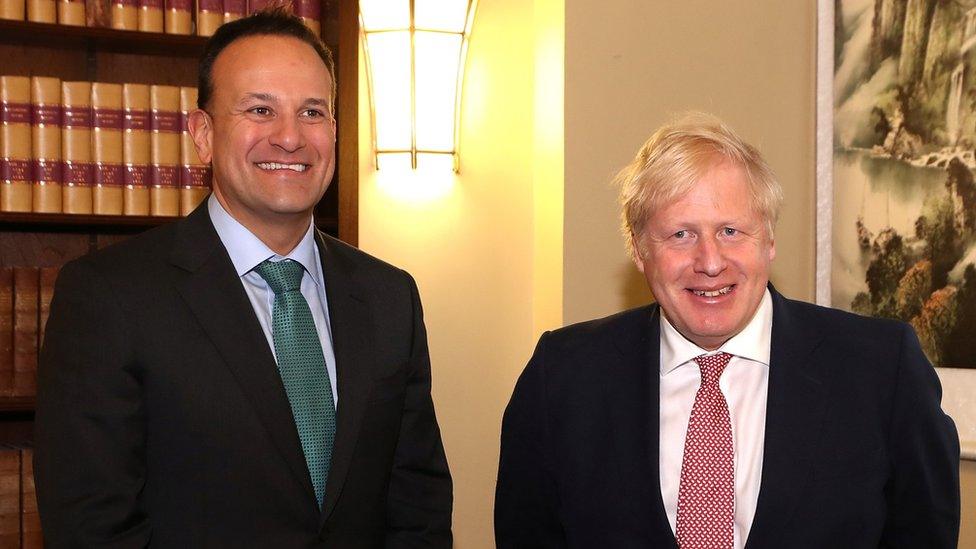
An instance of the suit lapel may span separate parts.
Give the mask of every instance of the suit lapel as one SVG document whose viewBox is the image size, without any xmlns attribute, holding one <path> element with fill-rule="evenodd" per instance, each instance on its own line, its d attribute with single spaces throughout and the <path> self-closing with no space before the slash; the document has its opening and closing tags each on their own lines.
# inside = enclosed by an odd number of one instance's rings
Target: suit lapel
<svg viewBox="0 0 976 549">
<path fill-rule="evenodd" d="M 776 541 L 795 508 L 810 476 L 812 450 L 819 434 L 826 403 L 820 368 L 812 356 L 822 337 L 815 323 L 801 316 L 802 312 L 770 287 L 773 298 L 773 319 L 766 416 L 766 424 L 761 483 L 756 512 L 748 539 L 747 548 L 779 546 Z"/>
<path fill-rule="evenodd" d="M 315 497 L 289 403 L 278 373 L 274 357 L 237 274 L 211 222 L 205 203 L 180 224 L 171 262 L 187 272 L 177 285 L 179 292 L 217 349 L 251 403 L 275 446 L 287 463 L 297 481 L 304 489 L 311 505 L 315 505 Z"/>
<path fill-rule="evenodd" d="M 617 449 L 616 458 L 621 466 L 621 477 L 633 503 L 630 507 L 635 513 L 633 525 L 648 525 L 648 537 L 658 546 L 677 547 L 668 522 L 661 494 L 659 469 L 660 347 L 659 308 L 655 305 L 646 309 L 648 313 L 634 330 L 619 334 L 615 342 L 621 357 L 618 370 L 608 375 L 608 381 L 611 424 Z"/>
<path fill-rule="evenodd" d="M 336 363 L 338 392 L 337 431 L 322 513 L 323 522 L 327 519 L 335 507 L 342 490 L 352 458 L 372 381 L 373 358 L 368 337 L 373 322 L 364 292 L 357 286 L 354 275 L 355 265 L 335 250 L 338 244 L 318 233 L 316 235 L 322 260 Z"/>
</svg>

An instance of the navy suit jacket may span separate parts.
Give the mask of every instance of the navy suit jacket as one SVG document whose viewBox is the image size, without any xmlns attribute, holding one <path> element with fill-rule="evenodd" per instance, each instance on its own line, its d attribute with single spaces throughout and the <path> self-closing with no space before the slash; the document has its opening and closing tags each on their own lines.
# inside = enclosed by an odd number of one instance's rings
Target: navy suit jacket
<svg viewBox="0 0 976 549">
<path fill-rule="evenodd" d="M 959 446 L 955 426 L 940 408 L 941 387 L 911 328 L 904 323 L 868 318 L 784 298 L 773 289 L 773 321 L 765 438 L 760 493 L 746 548 L 955 548 L 959 525 Z M 500 548 L 616 547 L 677 548 L 662 502 L 659 478 L 659 307 L 652 305 L 544 334 L 516 387 L 504 417 L 495 513 L 496 542 Z"/>
</svg>

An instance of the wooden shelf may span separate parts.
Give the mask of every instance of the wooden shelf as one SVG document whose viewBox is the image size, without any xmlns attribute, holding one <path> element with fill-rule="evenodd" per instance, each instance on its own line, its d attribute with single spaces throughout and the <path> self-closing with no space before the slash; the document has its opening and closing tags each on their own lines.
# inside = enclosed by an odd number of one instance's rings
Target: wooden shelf
<svg viewBox="0 0 976 549">
<path fill-rule="evenodd" d="M 31 396 L 32 397 L 0 397 L 0 413 L 5 412 L 33 412 L 35 405 L 35 397 Z"/>
<path fill-rule="evenodd" d="M 183 57 L 198 59 L 201 55 L 208 37 L 117 30 L 103 27 L 82 27 L 21 21 L 0 20 L 0 43 L 26 45 L 50 48 L 92 48 L 98 51 L 131 54 L 144 54 Z"/>
<path fill-rule="evenodd" d="M 128 216 L 108 215 L 49 214 L 32 213 L 0 212 L 0 230 L 7 230 L 26 227 L 32 229 L 63 227 L 113 227 L 146 228 L 154 227 L 180 219 L 179 217 Z"/>
</svg>

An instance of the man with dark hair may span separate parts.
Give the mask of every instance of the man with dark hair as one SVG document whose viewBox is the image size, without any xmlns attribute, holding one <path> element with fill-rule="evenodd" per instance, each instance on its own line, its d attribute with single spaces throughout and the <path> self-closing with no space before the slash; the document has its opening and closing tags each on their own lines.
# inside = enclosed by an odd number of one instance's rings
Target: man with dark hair
<svg viewBox="0 0 976 549">
<path fill-rule="evenodd" d="M 273 9 L 221 27 L 208 44 L 200 70 L 200 109 L 190 114 L 189 125 L 200 158 L 213 166 L 213 194 L 190 217 L 66 264 L 57 283 L 40 361 L 35 466 L 39 509 L 48 547 L 451 547 L 452 486 L 430 395 L 430 367 L 421 307 L 415 283 L 409 275 L 315 230 L 311 213 L 332 179 L 335 162 L 334 78 L 329 51 L 291 15 Z"/>
</svg>

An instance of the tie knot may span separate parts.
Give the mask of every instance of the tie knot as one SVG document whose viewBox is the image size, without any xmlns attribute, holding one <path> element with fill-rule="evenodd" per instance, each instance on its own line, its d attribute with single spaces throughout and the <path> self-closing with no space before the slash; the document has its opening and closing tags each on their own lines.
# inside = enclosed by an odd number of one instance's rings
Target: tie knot
<svg viewBox="0 0 976 549">
<path fill-rule="evenodd" d="M 732 355 L 723 352 L 712 355 L 701 355 L 693 359 L 699 366 L 701 371 L 702 381 L 702 385 L 717 383 L 727 365 L 731 359 Z"/>
<path fill-rule="evenodd" d="M 304 268 L 299 262 L 288 259 L 278 262 L 272 262 L 269 260 L 265 260 L 254 269 L 270 286 L 275 295 L 280 295 L 288 292 L 300 290 L 301 282 L 304 272 Z"/>
</svg>

